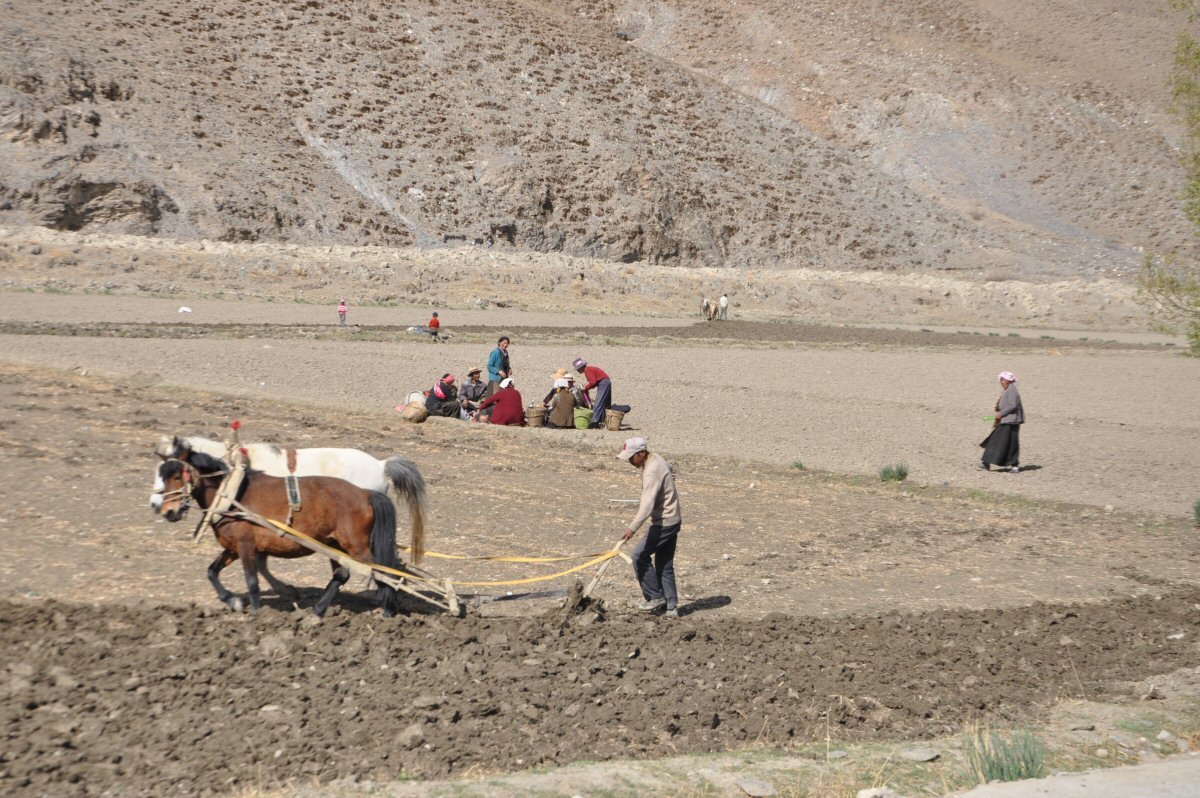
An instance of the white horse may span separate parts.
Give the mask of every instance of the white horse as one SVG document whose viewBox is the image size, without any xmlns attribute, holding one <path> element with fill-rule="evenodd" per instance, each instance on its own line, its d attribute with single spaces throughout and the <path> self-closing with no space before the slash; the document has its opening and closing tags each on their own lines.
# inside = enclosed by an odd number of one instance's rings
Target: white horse
<svg viewBox="0 0 1200 798">
<path fill-rule="evenodd" d="M 301 476 L 325 476 L 341 478 L 361 488 L 387 494 L 389 485 L 407 505 L 412 521 L 412 555 L 414 562 L 419 562 L 424 550 L 424 523 L 427 499 L 425 482 L 416 465 L 405 457 L 396 456 L 382 461 L 361 450 L 346 448 L 304 448 L 295 450 L 295 471 L 288 470 L 288 449 L 271 443 L 248 443 L 239 447 L 245 450 L 250 468 L 274 477 Z M 199 452 L 221 460 L 227 455 L 226 443 L 196 436 L 164 436 L 154 452 L 164 458 L 177 458 L 184 452 Z M 259 569 L 278 594 L 295 596 L 295 589 L 273 578 L 267 568 L 265 555 L 260 555 L 258 565 Z M 154 492 L 150 498 L 150 506 L 157 511 L 161 506 L 163 485 L 156 466 Z"/>
</svg>

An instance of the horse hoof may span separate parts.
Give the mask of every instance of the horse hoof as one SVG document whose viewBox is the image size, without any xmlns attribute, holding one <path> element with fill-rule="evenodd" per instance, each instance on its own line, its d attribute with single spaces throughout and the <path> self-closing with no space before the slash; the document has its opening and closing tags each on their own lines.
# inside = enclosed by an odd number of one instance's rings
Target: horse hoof
<svg viewBox="0 0 1200 798">
<path fill-rule="evenodd" d="M 244 608 L 244 604 L 241 598 L 236 596 L 232 596 L 225 602 L 230 609 L 236 612 L 242 612 Z"/>
</svg>

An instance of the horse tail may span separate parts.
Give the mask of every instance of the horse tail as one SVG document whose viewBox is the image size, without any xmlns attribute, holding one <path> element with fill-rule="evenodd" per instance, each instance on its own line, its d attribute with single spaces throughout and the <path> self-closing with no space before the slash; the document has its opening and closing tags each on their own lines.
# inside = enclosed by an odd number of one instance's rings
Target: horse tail
<svg viewBox="0 0 1200 798">
<path fill-rule="evenodd" d="M 427 498 L 425 482 L 415 463 L 405 458 L 397 456 L 389 459 L 385 462 L 385 474 L 396 490 L 399 497 L 403 498 L 407 505 L 411 518 L 411 554 L 413 564 L 419 564 L 423 556 L 425 548 L 425 519 Z"/>
<path fill-rule="evenodd" d="M 374 515 L 374 520 L 370 537 L 373 564 L 396 569 L 401 565 L 396 546 L 396 516 L 395 507 L 390 498 L 379 492 L 373 490 L 370 494 L 370 502 Z M 394 588 L 381 582 L 377 582 L 377 598 L 387 614 L 394 615 L 398 610 L 398 598 Z"/>
</svg>

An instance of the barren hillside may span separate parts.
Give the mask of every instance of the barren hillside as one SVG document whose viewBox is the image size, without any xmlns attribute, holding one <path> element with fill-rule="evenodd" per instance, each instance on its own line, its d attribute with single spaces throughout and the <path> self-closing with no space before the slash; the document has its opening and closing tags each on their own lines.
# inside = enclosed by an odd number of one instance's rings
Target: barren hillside
<svg viewBox="0 0 1200 798">
<path fill-rule="evenodd" d="M 393 4 L 315 0 L 49 3 L 15 0 L 0 5 L 0 222 L 40 224 L 60 229 L 243 241 L 431 246 L 473 244 L 672 265 L 947 270 L 998 277 L 1123 276 L 1139 265 L 1141 248 L 1175 249 L 1191 241 L 1176 198 L 1181 182 L 1165 90 L 1176 21 L 1157 0 L 1059 3 L 916 0 L 854 4 L 673 0 L 657 3 L 450 0 Z"/>
</svg>

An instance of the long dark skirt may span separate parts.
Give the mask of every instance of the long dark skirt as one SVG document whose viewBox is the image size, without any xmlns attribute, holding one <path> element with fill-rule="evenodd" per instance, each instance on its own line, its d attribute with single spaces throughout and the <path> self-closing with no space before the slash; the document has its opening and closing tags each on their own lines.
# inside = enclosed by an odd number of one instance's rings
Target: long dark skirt
<svg viewBox="0 0 1200 798">
<path fill-rule="evenodd" d="M 1020 424 L 1001 424 L 994 428 L 982 444 L 984 451 L 981 459 L 984 464 L 1005 467 L 1019 466 L 1019 438 Z"/>
</svg>

